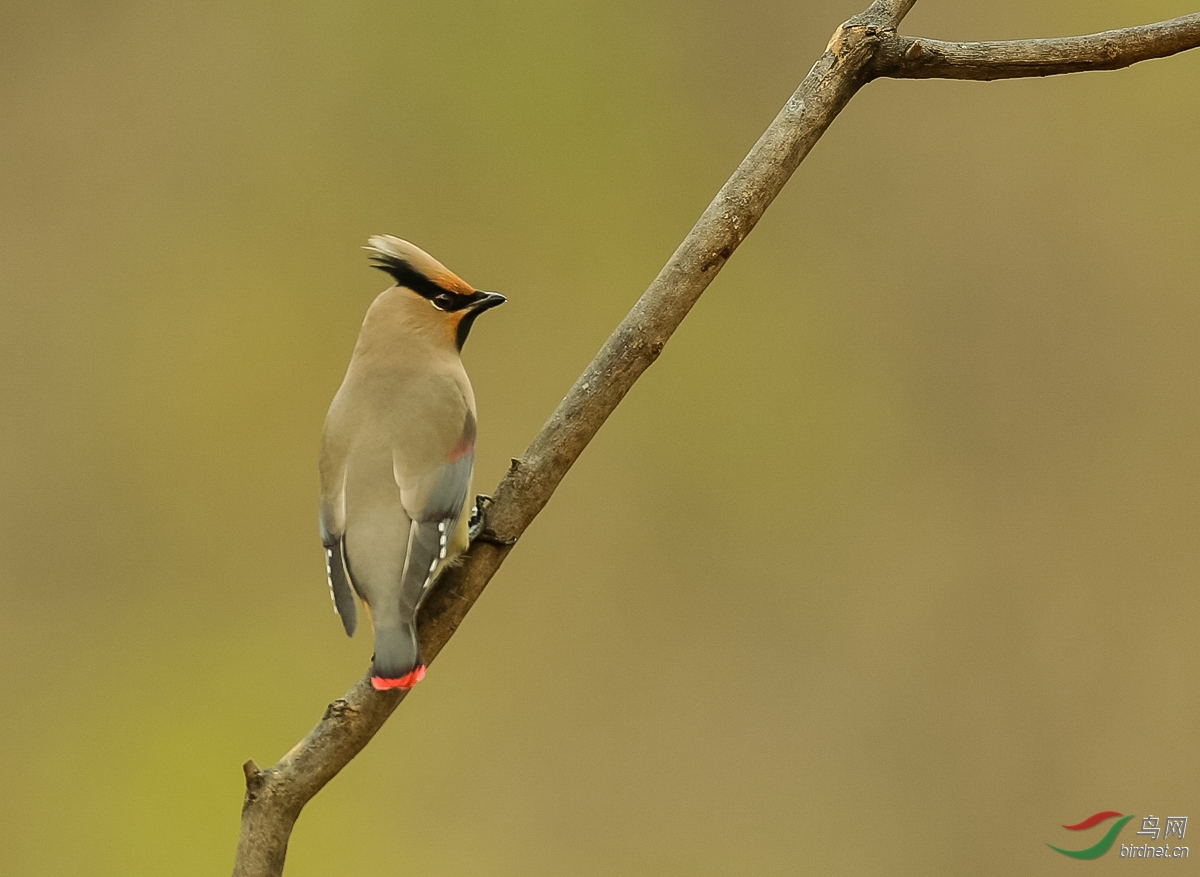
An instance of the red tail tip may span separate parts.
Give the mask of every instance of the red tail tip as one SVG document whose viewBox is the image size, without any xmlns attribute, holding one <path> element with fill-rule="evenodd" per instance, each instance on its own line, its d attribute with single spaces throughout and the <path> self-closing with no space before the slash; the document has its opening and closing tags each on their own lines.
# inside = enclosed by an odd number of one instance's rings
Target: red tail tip
<svg viewBox="0 0 1200 877">
<path fill-rule="evenodd" d="M 420 665 L 412 671 L 399 678 L 390 679 L 377 676 L 371 677 L 371 683 L 373 688 L 380 691 L 392 689 L 409 690 L 425 677 L 426 671 L 426 666 Z"/>
</svg>

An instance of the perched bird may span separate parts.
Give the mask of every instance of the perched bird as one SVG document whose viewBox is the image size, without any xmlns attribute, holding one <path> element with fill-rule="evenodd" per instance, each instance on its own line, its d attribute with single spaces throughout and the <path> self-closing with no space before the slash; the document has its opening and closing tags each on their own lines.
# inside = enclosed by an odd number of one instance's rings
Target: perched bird
<svg viewBox="0 0 1200 877">
<path fill-rule="evenodd" d="M 424 594 L 438 572 L 467 549 L 477 405 L 459 354 L 474 322 L 481 313 L 506 301 L 499 293 L 477 291 L 415 245 L 392 236 L 378 235 L 368 240 L 373 265 L 390 275 L 396 284 L 379 295 L 368 310 L 345 376 L 325 419 L 320 456 L 320 526 L 333 602 L 348 635 L 353 635 L 357 622 L 353 591 L 363 600 L 375 631 L 371 683 L 377 690 L 410 688 L 426 674 L 416 635 L 416 615 Z"/>
</svg>

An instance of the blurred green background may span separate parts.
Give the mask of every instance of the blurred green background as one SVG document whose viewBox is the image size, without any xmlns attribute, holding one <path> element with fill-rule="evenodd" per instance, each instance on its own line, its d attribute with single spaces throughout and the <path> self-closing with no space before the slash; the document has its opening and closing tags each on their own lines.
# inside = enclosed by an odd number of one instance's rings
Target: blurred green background
<svg viewBox="0 0 1200 877">
<path fill-rule="evenodd" d="M 568 477 L 429 674 L 371 746 L 305 810 L 292 841 L 287 874 L 1052 874 L 1127 867 L 1116 854 L 1082 865 L 1045 849 L 1091 843 L 1058 827 L 1100 810 L 1198 817 L 1200 432 L 1200 52 L 1116 72 L 1004 83 L 879 82 L 860 92 Z M 413 239 L 475 285 L 505 292 L 511 303 L 480 321 L 465 352 L 481 414 L 477 490 L 491 489 L 788 96 L 857 2 L 347 3 L 49 3 L 0 6 L 0 483 L 5 556 L 0 580 L 0 871 L 14 875 L 215 874 L 232 864 L 246 757 L 272 764 L 364 670 L 371 638 L 345 639 L 330 607 L 315 522 L 318 433 L 369 301 L 387 284 L 359 249 L 371 232 Z M 903 30 L 931 37 L 975 39 L 1062 35 L 1149 22 L 1194 10 L 1185 0 L 1067 4 L 921 0 Z"/>
</svg>

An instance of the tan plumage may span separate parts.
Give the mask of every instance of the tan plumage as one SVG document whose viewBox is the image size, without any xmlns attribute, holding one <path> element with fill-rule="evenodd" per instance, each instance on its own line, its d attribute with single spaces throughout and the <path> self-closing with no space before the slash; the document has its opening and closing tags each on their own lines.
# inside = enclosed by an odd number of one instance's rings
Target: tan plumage
<svg viewBox="0 0 1200 877">
<path fill-rule="evenodd" d="M 334 603 L 350 635 L 357 626 L 352 588 L 369 608 L 375 635 L 373 682 L 377 688 L 411 687 L 425 672 L 416 643 L 415 618 L 423 595 L 437 573 L 466 549 L 476 418 L 475 397 L 458 353 L 477 314 L 505 300 L 495 293 L 478 292 L 413 244 L 388 236 L 374 236 L 368 248 L 377 266 L 394 277 L 396 285 L 381 293 L 368 310 L 345 377 L 329 409 L 323 433 L 320 460 L 320 518 Z"/>
</svg>

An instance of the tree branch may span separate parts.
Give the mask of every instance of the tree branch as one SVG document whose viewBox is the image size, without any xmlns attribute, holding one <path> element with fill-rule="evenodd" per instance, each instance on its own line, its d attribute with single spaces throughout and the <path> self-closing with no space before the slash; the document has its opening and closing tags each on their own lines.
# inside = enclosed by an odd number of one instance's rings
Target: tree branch
<svg viewBox="0 0 1200 877">
<path fill-rule="evenodd" d="M 837 29 L 823 54 L 660 272 L 575 383 L 520 459 L 514 459 L 488 510 L 488 527 L 496 539 L 475 541 L 461 565 L 442 574 L 422 607 L 418 625 L 422 651 L 430 663 L 445 645 L 519 537 L 547 503 L 560 481 L 639 376 L 656 360 L 669 338 L 829 125 L 859 88 L 876 76 L 990 78 L 1112 68 L 1176 52 L 1200 44 L 1200 14 L 1153 26 L 1067 40 L 969 44 L 936 43 L 897 36 L 895 29 L 916 0 L 879 0 Z M 375 692 L 366 674 L 344 696 L 330 704 L 318 725 L 274 766 L 263 770 L 250 761 L 244 765 L 246 787 L 234 877 L 277 877 L 282 874 L 290 833 L 304 805 L 362 749 L 406 696 L 402 691 Z M 1075 46 L 1076 56 L 1068 58 L 1064 45 Z"/>
<path fill-rule="evenodd" d="M 1074 37 L 991 42 L 949 42 L 903 36 L 893 32 L 882 35 L 872 68 L 873 76 L 895 78 L 936 78 L 970 80 L 991 80 L 1043 76 L 1087 71 L 1120 69 L 1145 60 L 1165 57 L 1200 46 L 1200 12 L 1153 24 Z"/>
</svg>

